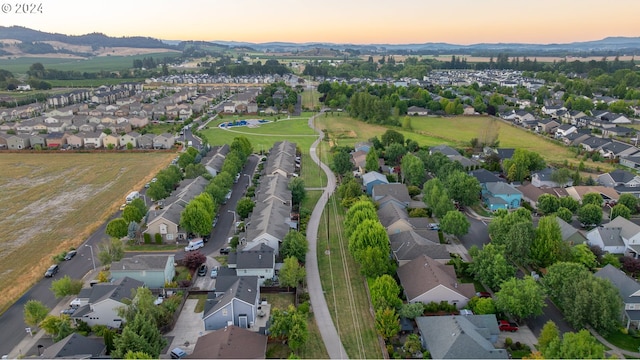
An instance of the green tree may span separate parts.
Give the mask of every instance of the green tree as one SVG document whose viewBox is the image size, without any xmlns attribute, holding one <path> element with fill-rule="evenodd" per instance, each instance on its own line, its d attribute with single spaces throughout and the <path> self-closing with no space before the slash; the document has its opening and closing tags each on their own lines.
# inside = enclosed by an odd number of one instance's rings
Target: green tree
<svg viewBox="0 0 640 360">
<path fill-rule="evenodd" d="M 406 183 L 416 186 L 422 184 L 423 184 L 424 178 L 425 173 L 424 164 L 420 159 L 415 156 L 411 154 L 406 154 L 402 159 L 401 166 L 401 170 Z"/>
<path fill-rule="evenodd" d="M 416 302 L 414 303 L 403 303 L 398 313 L 400 317 L 410 319 L 414 319 L 419 316 L 422 316 L 424 312 L 424 304 L 420 302 Z"/>
<path fill-rule="evenodd" d="M 142 220 L 143 216 L 143 215 L 136 206 L 130 204 L 125 207 L 122 214 L 122 217 L 126 222 L 128 224 L 132 222 L 138 223 Z"/>
<path fill-rule="evenodd" d="M 560 207 L 563 207 L 568 209 L 573 213 L 575 213 L 578 209 L 580 207 L 580 203 L 572 197 L 570 196 L 560 197 Z"/>
<path fill-rule="evenodd" d="M 204 203 L 200 201 L 195 201 L 194 197 L 187 205 L 181 213 L 180 220 L 180 226 L 188 232 L 192 232 L 196 234 L 203 235 L 210 233 L 214 216 L 211 211 L 209 211 Z"/>
<path fill-rule="evenodd" d="M 184 152 L 179 156 L 178 161 L 177 163 L 180 168 L 185 169 L 189 164 L 193 164 L 195 160 L 195 156 L 188 152 Z"/>
<path fill-rule="evenodd" d="M 39 325 L 45 332 L 53 336 L 54 341 L 58 341 L 69 335 L 73 333 L 73 329 L 71 325 L 71 320 L 69 316 L 65 314 L 58 316 L 52 315 L 48 315 Z"/>
<path fill-rule="evenodd" d="M 476 178 L 461 171 L 453 171 L 448 175 L 444 181 L 444 185 L 453 200 L 454 200 L 465 206 L 471 206 L 476 204 L 479 202 L 479 198 L 481 191 L 480 183 Z"/>
<path fill-rule="evenodd" d="M 615 219 L 616 217 L 620 216 L 626 219 L 630 219 L 631 215 L 631 211 L 629 208 L 622 204 L 617 204 L 611 208 L 611 220 Z"/>
<path fill-rule="evenodd" d="M 371 278 L 375 278 L 384 274 L 393 274 L 395 271 L 395 263 L 389 255 L 390 253 L 390 248 L 369 246 L 358 251 L 358 253 L 353 257 L 358 259 L 361 274 L 366 277 Z"/>
<path fill-rule="evenodd" d="M 603 214 L 601 206 L 592 204 L 587 204 L 579 208 L 577 214 L 579 222 L 583 224 L 590 225 L 599 225 L 602 221 Z"/>
<path fill-rule="evenodd" d="M 621 194 L 618 200 L 618 204 L 620 204 L 625 206 L 630 210 L 633 215 L 637 212 L 638 202 L 638 198 L 632 194 L 626 193 L 622 193 L 624 194 Z"/>
<path fill-rule="evenodd" d="M 370 291 L 371 300 L 375 310 L 387 308 L 400 309 L 403 301 L 399 298 L 400 292 L 400 287 L 390 275 L 386 274 L 376 278 L 371 286 Z"/>
<path fill-rule="evenodd" d="M 283 258 L 294 257 L 301 263 L 305 263 L 307 253 L 309 249 L 309 244 L 307 238 L 301 233 L 297 231 L 290 231 L 285 236 L 282 244 L 280 248 L 280 254 Z"/>
<path fill-rule="evenodd" d="M 29 300 L 25 303 L 23 312 L 24 316 L 24 320 L 26 324 L 32 327 L 36 326 L 46 318 L 50 311 L 50 309 L 39 300 Z"/>
<path fill-rule="evenodd" d="M 65 275 L 64 277 L 58 280 L 53 281 L 50 288 L 56 298 L 61 298 L 70 295 L 74 295 L 79 294 L 82 288 L 83 284 L 83 280 L 77 280 L 71 279 L 70 275 Z"/>
<path fill-rule="evenodd" d="M 535 316 L 539 316 L 543 313 L 543 309 L 546 305 L 545 300 L 546 296 L 543 289 L 538 284 L 531 276 L 525 276 L 524 279 L 520 279 L 512 278 L 502 283 L 500 290 L 496 294 L 496 308 L 500 311 L 507 312 L 519 319 L 523 319 Z"/>
<path fill-rule="evenodd" d="M 449 211 L 441 218 L 440 223 L 441 230 L 446 233 L 454 235 L 459 237 L 460 236 L 467 234 L 470 226 L 470 224 L 468 220 L 464 214 L 458 211 Z"/>
<path fill-rule="evenodd" d="M 560 227 L 555 217 L 556 216 L 545 216 L 540 219 L 534 240 L 532 244 L 531 253 L 532 258 L 539 267 L 546 267 L 554 263 L 559 259 L 562 243 L 562 235 Z"/>
<path fill-rule="evenodd" d="M 285 311 L 277 308 L 272 310 L 271 315 L 269 331 L 272 337 L 282 339 L 289 342 L 289 345 L 292 350 L 296 350 L 305 343 L 308 336 L 307 320 L 305 315 L 298 310 L 292 305 L 290 305 Z"/>
<path fill-rule="evenodd" d="M 147 212 L 148 210 L 143 199 L 139 198 L 134 200 L 127 206 L 131 206 L 137 208 L 139 212 L 143 217 Z M 140 221 L 139 219 L 138 222 Z"/>
<path fill-rule="evenodd" d="M 562 187 L 566 185 L 571 179 L 571 174 L 568 168 L 560 168 L 559 169 L 553 170 L 550 177 L 552 181 L 556 183 L 558 187 Z"/>
<path fill-rule="evenodd" d="M 378 333 L 386 341 L 387 341 L 394 337 L 399 333 L 400 329 L 400 323 L 398 315 L 394 308 L 384 308 L 376 311 L 375 316 L 375 326 Z"/>
<path fill-rule="evenodd" d="M 591 192 L 593 193 L 588 193 L 583 196 L 582 201 L 582 206 L 584 206 L 588 204 L 592 204 L 596 206 L 601 207 L 603 203 L 603 199 L 601 195 L 599 193 L 595 193 Z"/>
<path fill-rule="evenodd" d="M 236 207 L 236 212 L 240 219 L 244 219 L 248 217 L 249 215 L 253 210 L 256 205 L 252 199 L 248 197 L 244 197 L 239 200 L 238 201 Z"/>
<path fill-rule="evenodd" d="M 374 171 L 378 171 L 380 166 L 379 167 L 378 158 L 379 156 L 375 148 L 371 148 L 367 154 L 366 156 L 365 169 L 368 172 Z"/>
<path fill-rule="evenodd" d="M 568 209 L 564 207 L 560 207 L 556 213 L 556 216 L 566 222 L 570 224 L 571 223 L 573 219 L 573 215 L 571 211 Z"/>
<path fill-rule="evenodd" d="M 351 162 L 349 153 L 339 151 L 334 154 L 331 169 L 339 175 L 344 175 L 349 172 L 350 172 L 353 167 L 353 165 Z"/>
<path fill-rule="evenodd" d="M 473 310 L 475 314 L 479 315 L 488 314 L 495 314 L 497 310 L 496 307 L 495 301 L 491 298 L 477 298 L 474 305 L 472 309 Z"/>
<path fill-rule="evenodd" d="M 304 181 L 301 177 L 296 177 L 291 179 L 289 183 L 288 187 L 291 192 L 293 204 L 298 204 L 298 205 L 302 203 L 306 197 L 306 191 Z"/>
<path fill-rule="evenodd" d="M 538 339 L 538 350 L 544 354 L 549 346 L 555 342 L 560 341 L 560 333 L 558 327 L 552 320 L 548 320 L 545 324 L 542 329 L 540 335 Z"/>
<path fill-rule="evenodd" d="M 562 340 L 557 340 L 548 345 L 542 355 L 546 358 L 551 359 L 555 358 L 562 359 L 601 359 L 605 357 L 604 355 L 605 348 L 592 336 L 588 330 L 582 328 L 578 333 L 568 332 L 564 334 Z"/>
<path fill-rule="evenodd" d="M 594 269 L 598 264 L 596 256 L 591 250 L 587 244 L 583 243 L 571 247 L 571 251 L 572 261 L 578 263 L 582 264 L 589 269 Z"/>
<path fill-rule="evenodd" d="M 403 144 L 405 143 L 404 135 L 394 130 L 388 130 L 381 136 L 381 140 L 382 144 L 386 147 L 394 143 Z"/>
<path fill-rule="evenodd" d="M 185 178 L 188 179 L 194 179 L 198 177 L 207 173 L 207 171 L 206 167 L 202 164 L 188 164 L 185 168 Z"/>
<path fill-rule="evenodd" d="M 415 356 L 414 354 L 417 354 L 422 352 L 422 344 L 420 339 L 418 335 L 416 334 L 410 334 L 407 338 L 403 346 L 403 348 L 406 352 Z"/>
<path fill-rule="evenodd" d="M 108 223 L 105 231 L 107 235 L 120 239 L 126 236 L 128 232 L 128 226 L 129 222 L 122 218 L 115 218 Z"/>
<path fill-rule="evenodd" d="M 406 148 L 400 143 L 395 143 L 395 142 L 385 147 L 385 157 L 390 165 L 396 166 L 396 165 L 400 164 L 402 159 L 407 152 Z"/>
<path fill-rule="evenodd" d="M 150 183 L 150 187 L 147 189 L 146 194 L 147 195 L 152 199 L 158 200 L 166 198 L 169 194 L 170 193 L 160 181 Z"/>
<path fill-rule="evenodd" d="M 126 324 L 120 336 L 115 339 L 115 348 L 110 356 L 113 358 L 123 358 L 128 351 L 137 352 L 142 352 L 149 355 L 153 358 L 158 358 L 162 350 L 166 345 L 166 341 L 161 335 L 153 318 L 151 318 L 142 313 L 137 313 L 132 321 Z"/>
<path fill-rule="evenodd" d="M 541 170 L 545 168 L 546 164 L 540 155 L 531 151 L 519 148 L 515 150 L 511 159 L 507 159 L 503 161 L 503 167 L 507 172 L 508 176 L 511 181 L 522 181 L 529 176 L 532 171 Z"/>
<path fill-rule="evenodd" d="M 297 258 L 291 256 L 284 259 L 283 265 L 279 273 L 279 279 L 280 283 L 284 286 L 291 287 L 297 287 L 300 282 L 305 278 L 306 274 L 305 268 L 300 266 Z"/>
<path fill-rule="evenodd" d="M 155 359 L 152 356 L 144 352 L 140 351 L 136 351 L 128 350 L 126 354 L 124 355 L 124 359 Z"/>
<path fill-rule="evenodd" d="M 122 243 L 119 239 L 113 238 L 111 239 L 106 239 L 99 244 L 98 245 L 98 250 L 97 257 L 100 262 L 104 265 L 108 265 L 115 261 L 120 261 L 124 256 L 124 247 Z"/>
<path fill-rule="evenodd" d="M 371 201 L 367 200 L 361 200 L 352 204 L 345 216 L 344 222 L 345 234 L 348 238 L 355 231 L 359 224 L 366 220 L 377 220 L 378 216 L 374 205 Z"/>
<path fill-rule="evenodd" d="M 547 215 L 557 212 L 560 207 L 560 200 L 556 196 L 549 194 L 542 194 L 538 199 L 536 207 L 542 214 Z"/>
<path fill-rule="evenodd" d="M 503 246 L 490 244 L 484 245 L 483 249 L 478 251 L 477 255 L 473 257 L 473 261 L 469 266 L 469 271 L 473 274 L 474 278 L 493 289 L 499 289 L 501 284 L 506 280 L 514 276 L 516 271 L 514 267 L 508 263 L 503 253 Z"/>
</svg>

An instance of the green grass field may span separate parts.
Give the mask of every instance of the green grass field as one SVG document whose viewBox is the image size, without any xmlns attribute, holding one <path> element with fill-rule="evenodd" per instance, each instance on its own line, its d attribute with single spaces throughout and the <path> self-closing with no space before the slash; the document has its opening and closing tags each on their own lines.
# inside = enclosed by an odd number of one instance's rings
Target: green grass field
<svg viewBox="0 0 640 360">
<path fill-rule="evenodd" d="M 35 153 L 7 153 L 0 156 L 0 166 L 2 173 L 0 180 L 0 226 L 3 230 L 0 234 L 0 287 L 0 311 L 3 311 L 40 278 L 48 266 L 54 263 L 51 256 L 79 245 L 119 208 L 128 192 L 141 187 L 172 160 L 174 153 L 93 153 L 89 154 Z"/>
<path fill-rule="evenodd" d="M 103 56 L 86 59 L 73 59 L 26 57 L 22 57 L 7 59 L 0 59 L 0 69 L 7 70 L 15 74 L 25 74 L 31 65 L 38 62 L 43 64 L 46 70 L 47 68 L 68 71 L 91 72 L 108 71 L 119 71 L 132 68 L 134 60 L 146 57 L 160 58 L 181 56 L 179 52 L 160 52 L 141 55 L 121 56 Z"/>
<path fill-rule="evenodd" d="M 314 90 L 305 89 L 302 94 L 302 107 L 305 108 L 310 109 L 314 109 L 315 106 L 321 106 L 321 104 L 319 100 L 320 96 L 320 93 Z"/>
</svg>

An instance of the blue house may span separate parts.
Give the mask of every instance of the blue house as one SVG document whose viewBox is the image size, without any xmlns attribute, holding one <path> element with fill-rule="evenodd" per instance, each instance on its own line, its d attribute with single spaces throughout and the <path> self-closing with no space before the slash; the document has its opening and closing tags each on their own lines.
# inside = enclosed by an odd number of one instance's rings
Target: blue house
<svg viewBox="0 0 640 360">
<path fill-rule="evenodd" d="M 363 185 L 365 186 L 367 195 L 372 195 L 373 186 L 380 184 L 387 184 L 389 183 L 385 175 L 374 171 L 366 173 L 362 177 L 363 181 Z"/>
<path fill-rule="evenodd" d="M 490 211 L 494 211 L 500 209 L 517 209 L 520 205 L 522 197 L 522 193 L 507 183 L 501 182 L 490 182 L 488 183 L 482 184 L 482 197 L 485 204 Z"/>
</svg>

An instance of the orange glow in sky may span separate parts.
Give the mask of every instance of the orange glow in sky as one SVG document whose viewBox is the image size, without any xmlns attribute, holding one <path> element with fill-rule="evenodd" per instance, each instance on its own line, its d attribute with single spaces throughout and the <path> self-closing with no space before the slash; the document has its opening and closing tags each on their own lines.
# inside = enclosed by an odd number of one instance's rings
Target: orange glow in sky
<svg viewBox="0 0 640 360">
<path fill-rule="evenodd" d="M 613 0 L 606 3 L 594 0 L 567 1 L 561 0 L 516 1 L 510 0 L 459 0 L 455 2 L 412 0 L 380 1 L 376 0 L 336 0 L 314 1 L 276 0 L 265 1 L 251 0 L 218 1 L 202 0 L 113 0 L 106 2 L 71 0 L 50 0 L 43 3 L 43 14 L 0 13 L 0 24 L 4 26 L 19 25 L 43 31 L 77 35 L 98 32 L 111 36 L 146 36 L 168 40 L 214 40 L 260 42 L 280 41 L 293 42 L 325 42 L 362 44 L 383 43 L 415 43 L 442 42 L 462 44 L 510 42 L 529 43 L 560 43 L 595 40 L 611 36 L 640 36 L 640 28 L 637 24 L 637 16 L 640 12 L 640 0 Z M 610 10 L 616 13 L 606 15 Z"/>
</svg>

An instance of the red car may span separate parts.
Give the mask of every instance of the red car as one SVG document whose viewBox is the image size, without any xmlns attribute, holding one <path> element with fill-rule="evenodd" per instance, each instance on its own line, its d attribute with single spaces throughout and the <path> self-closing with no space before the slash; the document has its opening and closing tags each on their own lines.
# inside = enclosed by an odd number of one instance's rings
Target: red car
<svg viewBox="0 0 640 360">
<path fill-rule="evenodd" d="M 477 297 L 484 298 L 491 298 L 491 294 L 487 292 L 477 292 L 476 295 Z"/>
<path fill-rule="evenodd" d="M 510 322 L 503 320 L 499 320 L 498 322 L 499 330 L 502 331 L 507 331 L 514 332 L 518 331 L 518 326 L 516 323 Z"/>
</svg>

